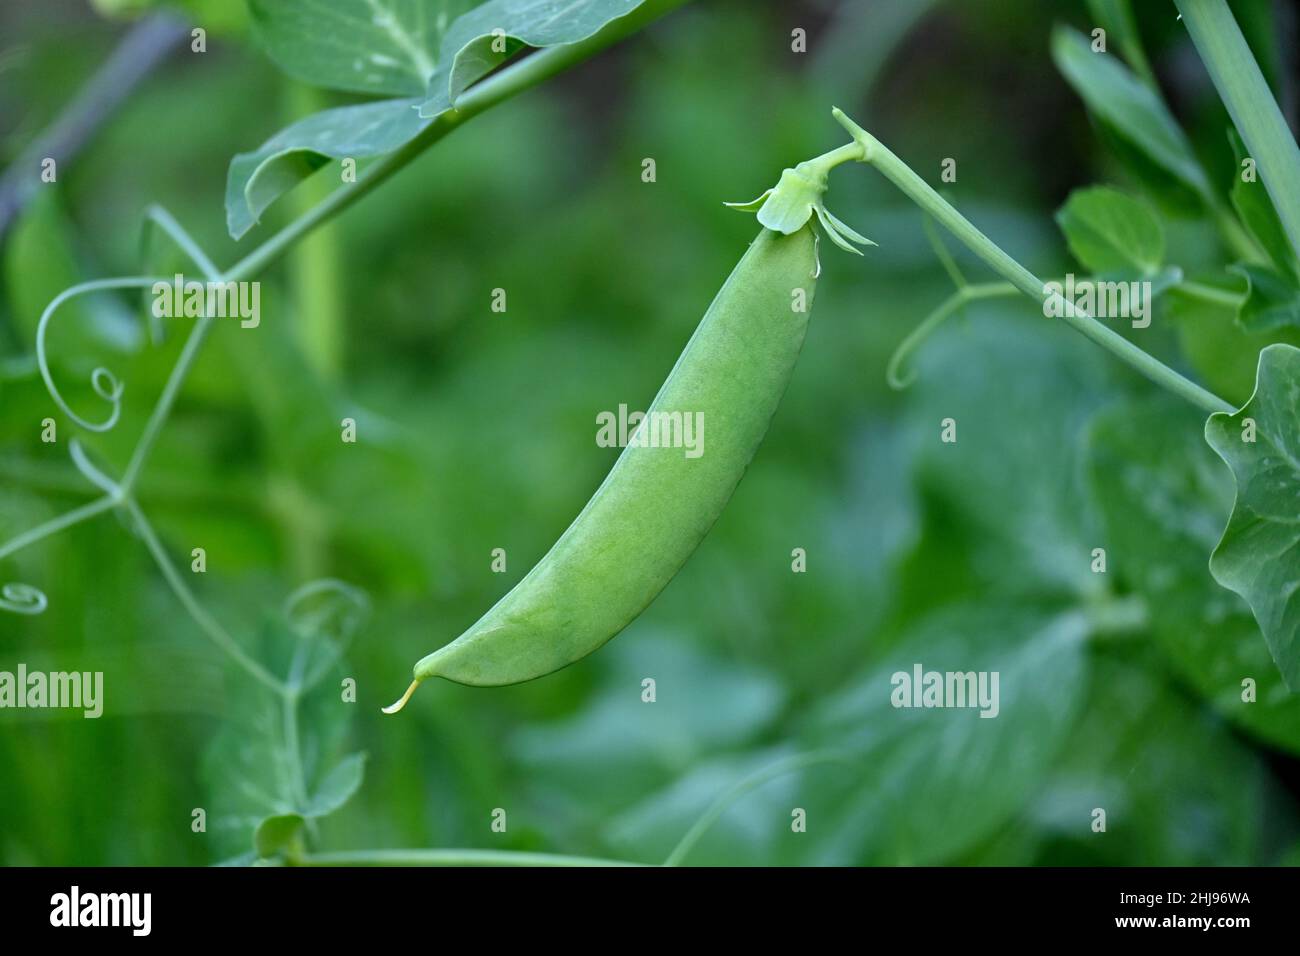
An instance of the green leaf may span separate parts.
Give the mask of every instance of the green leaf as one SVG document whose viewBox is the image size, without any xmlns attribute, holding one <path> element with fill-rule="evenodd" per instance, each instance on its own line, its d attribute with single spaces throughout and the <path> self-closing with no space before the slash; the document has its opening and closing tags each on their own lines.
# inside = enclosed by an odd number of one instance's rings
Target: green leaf
<svg viewBox="0 0 1300 956">
<path fill-rule="evenodd" d="M 1119 403 L 1098 414 L 1088 432 L 1087 481 L 1104 523 L 1097 545 L 1107 548 L 1107 578 L 1119 581 L 1121 589 L 1132 590 L 1146 602 L 1154 640 L 1184 680 L 1228 719 L 1268 742 L 1300 754 L 1300 696 L 1288 694 L 1246 603 L 1213 580 L 1207 558 L 1219 539 L 1232 505 L 1232 476 L 1202 438 L 1201 415 L 1176 400 L 1163 397 L 1157 400 Z M 1255 702 L 1243 701 L 1243 681 L 1255 681 Z"/>
<path fill-rule="evenodd" d="M 438 64 L 438 51 L 451 20 L 466 11 L 472 0 L 248 0 L 255 36 L 272 59 L 289 74 L 317 86 L 376 95 L 413 96 L 423 94 Z"/>
<path fill-rule="evenodd" d="M 1183 24 L 1187 29 L 1220 97 L 1249 152 L 1258 164 L 1258 175 L 1272 200 L 1294 256 L 1300 257 L 1300 196 L 1295 189 L 1300 180 L 1300 147 L 1230 9 L 1225 0 L 1175 0 Z"/>
<path fill-rule="evenodd" d="M 377 157 L 407 145 L 439 116 L 450 111 L 458 95 L 526 44 L 539 47 L 579 42 L 641 6 L 646 0 L 574 0 L 559 10 L 553 0 L 493 0 L 466 12 L 447 27 L 440 17 L 435 24 L 428 13 L 416 14 L 418 0 L 373 0 L 398 14 L 392 22 L 430 42 L 435 34 L 442 37 L 436 57 L 428 47 L 433 76 L 414 83 L 414 74 L 401 64 L 414 62 L 411 54 L 388 73 L 362 74 L 373 86 L 362 88 L 355 71 L 374 51 L 357 47 L 351 36 L 340 42 L 333 32 L 322 34 L 315 6 L 304 0 L 283 3 L 253 0 L 262 9 L 259 33 L 274 29 L 275 39 L 266 41 L 278 54 L 281 64 L 294 63 L 293 73 L 324 85 L 413 96 L 323 111 L 286 127 L 253 152 L 236 155 L 229 167 L 225 200 L 228 230 L 234 239 L 245 235 L 274 201 L 333 159 Z M 372 0 L 333 0 L 341 4 L 341 16 L 353 21 Z M 300 38 L 295 25 L 306 18 L 316 23 Z M 497 54 L 492 45 L 504 37 L 505 51 Z M 469 3 L 455 0 L 454 6 L 463 10 Z M 350 78 L 346 86 L 337 76 Z"/>
<path fill-rule="evenodd" d="M 1062 323 L 1044 321 L 1041 312 L 1014 300 L 968 309 L 969 325 L 952 324 L 938 332 L 917 358 L 918 374 L 907 416 L 908 429 L 920 438 L 917 460 L 922 486 L 943 498 L 948 513 L 973 531 L 973 546 L 987 556 L 972 563 L 982 576 L 980 591 L 1084 594 L 1097 586 L 1089 567 L 1091 513 L 1079 474 L 1081 432 L 1095 409 L 1108 396 L 1110 368 L 1094 350 L 1078 350 L 1074 332 Z M 941 422 L 953 418 L 956 442 L 941 441 Z"/>
<path fill-rule="evenodd" d="M 1096 23 L 1107 31 L 1108 41 L 1117 45 L 1124 58 L 1137 74 L 1145 79 L 1150 79 L 1152 72 L 1143 47 L 1130 0 L 1086 0 L 1089 10 Z"/>
<path fill-rule="evenodd" d="M 1082 615 L 1041 613 L 1022 605 L 961 605 L 924 620 L 860 680 L 817 707 L 804 734 L 806 749 L 833 748 L 849 757 L 849 765 L 835 763 L 807 769 L 799 790 L 810 819 L 821 822 L 808 830 L 805 862 L 836 865 L 865 863 L 923 865 L 952 860 L 1013 816 L 1046 773 L 1075 722 L 1086 684 L 1083 654 L 1086 623 Z M 895 708 L 895 673 L 911 675 L 918 664 L 927 672 L 998 672 L 998 716 L 982 718 L 978 708 Z"/>
<path fill-rule="evenodd" d="M 1300 271 L 1280 219 L 1264 185 L 1257 175 L 1250 181 L 1244 180 L 1242 163 L 1249 157 L 1244 144 L 1235 128 L 1229 127 L 1228 134 L 1237 163 L 1237 172 L 1231 192 L 1231 202 L 1248 231 L 1264 250 L 1277 268 L 1293 277 L 1300 277 Z"/>
<path fill-rule="evenodd" d="M 1231 468 L 1237 482 L 1237 495 L 1228 524 L 1209 564 L 1215 579 L 1248 601 L 1281 674 L 1291 690 L 1300 689 L 1300 556 L 1300 392 L 1300 349 L 1280 344 L 1267 347 L 1260 354 L 1255 391 L 1249 402 L 1237 412 L 1211 415 L 1205 426 L 1206 440 Z"/>
<path fill-rule="evenodd" d="M 1198 274 L 1192 280 L 1223 294 L 1221 300 L 1209 301 L 1188 295 L 1174 294 L 1166 297 L 1164 313 L 1170 326 L 1176 329 L 1182 353 L 1208 388 L 1235 406 L 1246 402 L 1253 391 L 1260 349 L 1279 342 L 1300 346 L 1300 329 L 1284 326 L 1263 332 L 1249 332 L 1234 318 L 1248 291 L 1248 283 L 1241 276 L 1224 271 Z"/>
<path fill-rule="evenodd" d="M 1160 663 L 1143 639 L 1098 648 L 1089 661 L 1093 676 L 1081 713 L 1047 782 L 1009 828 L 1037 843 L 1035 856 L 1011 862 L 1029 864 L 1122 866 L 1137 859 L 1149 864 L 1189 866 L 1258 865 L 1270 863 L 1273 852 L 1259 808 L 1270 796 L 1266 766 L 1229 726 L 1162 676 Z M 1104 834 L 1092 829 L 1096 807 L 1106 810 Z"/>
<path fill-rule="evenodd" d="M 257 859 L 263 859 L 273 857 L 300 844 L 301 832 L 305 824 L 305 819 L 299 814 L 286 814 L 267 817 L 260 822 L 255 830 L 253 844 Z"/>
<path fill-rule="evenodd" d="M 311 818 L 327 816 L 345 805 L 361 786 L 364 778 L 366 754 L 362 753 L 354 753 L 345 757 L 323 777 L 316 790 L 309 799 L 304 809 L 304 815 Z"/>
<path fill-rule="evenodd" d="M 1244 264 L 1230 267 L 1230 271 L 1246 277 L 1248 284 L 1248 293 L 1238 312 L 1237 321 L 1244 330 L 1250 333 L 1266 333 L 1280 328 L 1293 327 L 1300 328 L 1300 287 L 1289 277 L 1266 267 Z"/>
<path fill-rule="evenodd" d="M 343 701 L 339 692 L 340 658 L 348 634 L 304 628 L 302 619 L 271 618 L 249 653 L 296 692 L 280 693 L 238 671 L 230 674 L 230 713 L 206 755 L 204 767 L 211 792 L 209 823 L 219 852 L 234 853 L 246 847 L 266 818 L 292 816 L 312 818 L 326 815 L 341 806 L 359 786 L 364 765 L 361 753 L 340 759 L 338 755 L 356 705 Z"/>
<path fill-rule="evenodd" d="M 1052 35 L 1052 56 L 1057 67 L 1092 113 L 1150 160 L 1203 198 L 1212 196 L 1212 190 L 1187 138 L 1156 92 L 1141 81 L 1115 57 L 1107 53 L 1093 53 L 1088 39 L 1070 27 L 1058 26 Z"/>
<path fill-rule="evenodd" d="M 1097 186 L 1075 190 L 1055 216 L 1076 259 L 1095 274 L 1135 271 L 1146 276 L 1154 274 L 1164 260 L 1165 236 L 1160 221 L 1145 204 L 1111 187 Z"/>
<path fill-rule="evenodd" d="M 442 44 L 438 71 L 430 81 L 428 95 L 420 110 L 422 116 L 432 118 L 451 108 L 463 92 L 525 46 L 540 48 L 576 43 L 594 35 L 610 23 L 633 12 L 647 0 L 573 0 L 560 4 L 553 0 L 490 0 L 457 20 L 449 30 Z"/>
<path fill-rule="evenodd" d="M 431 121 L 421 119 L 416 109 L 417 99 L 393 99 L 326 110 L 307 117 L 278 132 L 255 151 L 236 155 L 229 166 L 226 194 L 227 227 L 232 238 L 241 238 L 256 224 L 262 212 L 281 196 L 330 161 L 346 158 L 361 159 L 385 154 L 403 146 L 421 132 Z"/>
</svg>

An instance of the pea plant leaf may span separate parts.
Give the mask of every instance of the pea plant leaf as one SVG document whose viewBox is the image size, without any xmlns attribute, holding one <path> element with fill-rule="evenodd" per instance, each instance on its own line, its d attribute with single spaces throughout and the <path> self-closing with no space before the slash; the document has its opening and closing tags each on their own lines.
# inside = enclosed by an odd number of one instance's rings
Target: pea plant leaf
<svg viewBox="0 0 1300 956">
<path fill-rule="evenodd" d="M 279 131 L 255 150 L 234 156 L 229 166 L 225 200 L 228 230 L 233 239 L 243 238 L 273 202 L 331 160 L 359 160 L 383 155 L 403 146 L 430 124 L 418 116 L 418 106 L 437 66 L 440 48 L 455 18 L 471 10 L 477 0 L 249 0 L 256 35 L 268 55 L 289 74 L 317 85 L 396 98 L 329 109 L 306 117 Z"/>
<path fill-rule="evenodd" d="M 1230 270 L 1246 278 L 1248 285 L 1247 295 L 1238 311 L 1237 321 L 1244 330 L 1250 333 L 1264 333 L 1288 327 L 1300 328 L 1300 287 L 1288 276 L 1265 266 L 1241 264 L 1230 267 Z"/>
<path fill-rule="evenodd" d="M 438 70 L 429 83 L 427 97 L 420 109 L 421 117 L 432 118 L 450 109 L 463 92 L 526 46 L 540 48 L 579 42 L 595 34 L 611 22 L 632 13 L 647 0 L 489 0 L 456 21 L 449 30 L 442 46 Z"/>
<path fill-rule="evenodd" d="M 1157 93 L 1134 75 L 1132 71 L 1111 54 L 1093 51 L 1088 39 L 1070 27 L 1058 26 L 1053 32 L 1051 44 L 1052 57 L 1058 69 L 1095 117 L 1128 145 L 1202 198 L 1213 196 L 1210 184 L 1185 135 Z"/>
<path fill-rule="evenodd" d="M 256 225 L 261 214 L 277 199 L 331 160 L 372 157 L 393 151 L 411 140 L 429 124 L 416 113 L 417 99 L 410 98 L 385 100 L 330 109 L 313 114 L 278 132 L 253 152 L 235 155 L 229 167 L 225 200 L 228 231 L 233 238 L 241 238 Z"/>
<path fill-rule="evenodd" d="M 437 52 L 451 22 L 472 6 L 472 0 L 255 0 L 248 0 L 254 35 L 270 58 L 288 74 L 317 86 L 374 95 L 413 96 L 422 95 L 437 65 Z"/>
<path fill-rule="evenodd" d="M 453 107 L 456 97 L 522 48 L 571 44 L 587 38 L 651 0 L 493 0 L 478 6 L 471 0 L 401 0 L 322 0 L 270 0 L 253 0 L 263 15 L 255 20 L 264 44 L 289 72 L 322 84 L 360 92 L 398 94 L 395 98 L 321 111 L 281 130 L 255 150 L 234 156 L 229 167 L 225 198 L 228 232 L 236 240 L 248 233 L 271 203 L 332 160 L 378 158 L 407 144 Z M 354 39 L 336 20 L 356 27 L 360 18 L 367 22 Z M 465 12 L 447 22 L 453 11 Z"/>
<path fill-rule="evenodd" d="M 1252 175 L 1247 162 L 1251 161 L 1240 135 L 1235 128 L 1229 127 L 1229 138 L 1237 163 L 1238 171 L 1230 195 L 1232 204 L 1248 231 L 1264 250 L 1278 270 L 1294 280 L 1300 277 L 1300 265 L 1296 261 L 1281 221 L 1264 185 L 1256 171 Z"/>
<path fill-rule="evenodd" d="M 1231 516 L 1210 562 L 1210 571 L 1220 583 L 1241 595 L 1250 605 L 1276 663 L 1290 689 L 1300 689 L 1300 427 L 1300 349 L 1278 343 L 1261 350 L 1254 394 L 1244 407 L 1234 413 L 1216 413 L 1206 422 L 1205 439 L 1232 469 L 1238 491 Z"/>
<path fill-rule="evenodd" d="M 1153 640 L 1180 677 L 1227 719 L 1274 745 L 1300 754 L 1300 696 L 1288 693 L 1246 602 L 1214 581 L 1207 558 L 1219 540 L 1233 501 L 1232 474 L 1201 437 L 1201 416 L 1173 398 L 1122 401 L 1101 411 L 1088 427 L 1086 471 L 1088 488 L 1103 520 L 1097 545 L 1106 548 L 1106 576 L 1146 602 Z"/>
<path fill-rule="evenodd" d="M 1095 644 L 1089 661 L 1092 677 L 1078 718 L 1048 779 L 1011 826 L 1017 842 L 1032 841 L 1033 857 L 998 861 L 1025 865 L 1064 857 L 1076 865 L 1122 865 L 1132 859 L 1165 859 L 1172 865 L 1258 865 L 1267 846 L 1265 822 L 1254 808 L 1267 796 L 1265 768 L 1246 743 L 1216 714 L 1200 705 L 1162 672 L 1157 653 L 1143 640 Z M 1105 839 L 1092 830 L 1095 808 L 1107 809 Z"/>
<path fill-rule="evenodd" d="M 326 816 L 341 808 L 359 790 L 364 778 L 366 754 L 362 753 L 354 753 L 346 756 L 322 777 L 316 787 L 314 792 L 309 795 L 304 811 L 305 817 L 314 818 Z"/>
<path fill-rule="evenodd" d="M 260 663 L 284 681 L 283 691 L 252 680 L 242 673 L 231 677 L 230 715 L 206 755 L 205 772 L 211 793 L 208 823 L 220 854 L 238 852 L 252 846 L 262 856 L 264 847 L 276 851 L 297 837 L 293 819 L 304 822 L 331 814 L 345 804 L 361 785 L 364 771 L 364 754 L 340 755 L 354 705 L 343 700 L 338 688 L 345 643 L 360 620 L 360 608 L 349 596 L 352 592 L 341 589 L 311 603 L 311 615 L 294 613 L 268 619 L 252 652 Z"/>
<path fill-rule="evenodd" d="M 1130 0 L 1087 0 L 1087 5 L 1094 21 L 1105 30 L 1110 41 L 1116 44 L 1130 67 L 1143 78 L 1151 77 L 1151 69 L 1143 47 Z"/>
<path fill-rule="evenodd" d="M 971 318 L 967 328 L 952 324 L 935 335 L 917 359 L 918 375 L 906 419 L 913 434 L 923 436 L 916 459 L 917 478 L 929 494 L 942 497 L 951 513 L 976 532 L 974 546 L 989 557 L 974 563 L 984 577 L 981 587 L 991 591 L 1084 594 L 1096 586 L 1089 565 L 1091 511 L 1079 477 L 1082 432 L 1096 407 L 1104 400 L 1110 369 L 1095 353 L 1077 349 L 1065 324 L 1044 322 L 1041 313 L 994 316 L 994 309 L 1016 308 L 1018 303 L 989 305 L 968 311 Z M 954 442 L 941 441 L 941 422 L 952 421 Z M 1013 485 L 1005 479 L 1010 472 L 1018 477 Z"/>
<path fill-rule="evenodd" d="M 1096 274 L 1136 272 L 1146 276 L 1154 274 L 1163 262 L 1165 247 L 1164 230 L 1159 220 L 1147 205 L 1112 187 L 1095 186 L 1075 190 L 1056 214 L 1056 219 L 1073 254 L 1080 263 Z"/>
<path fill-rule="evenodd" d="M 1025 605 L 970 605 L 950 607 L 920 622 L 865 675 L 825 701 L 811 716 L 802 738 L 809 748 L 830 747 L 844 754 L 847 761 L 807 769 L 800 790 L 810 818 L 824 821 L 806 834 L 805 863 L 825 864 L 878 863 L 926 865 L 952 860 L 1012 816 L 1046 774 L 1073 725 L 1087 684 L 1083 641 L 1087 626 L 1082 614 L 1030 611 Z M 985 673 L 987 690 L 997 673 L 997 716 L 981 717 L 981 707 L 895 707 L 902 686 L 896 674 L 912 678 L 919 665 L 923 672 Z"/>
<path fill-rule="evenodd" d="M 256 857 L 260 859 L 272 858 L 298 845 L 306 822 L 302 815 L 294 813 L 267 817 L 259 823 L 255 830 L 253 843 Z"/>
</svg>

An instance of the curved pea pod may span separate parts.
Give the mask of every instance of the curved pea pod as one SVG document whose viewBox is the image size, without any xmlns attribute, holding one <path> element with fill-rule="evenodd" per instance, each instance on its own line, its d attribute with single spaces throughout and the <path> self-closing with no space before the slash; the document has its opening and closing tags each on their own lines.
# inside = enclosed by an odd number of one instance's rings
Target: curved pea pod
<svg viewBox="0 0 1300 956">
<path fill-rule="evenodd" d="M 676 575 L 715 523 L 757 451 L 789 381 L 807 330 L 818 268 L 815 236 L 809 224 L 786 236 L 763 228 L 723 285 L 614 467 L 577 517 L 535 568 L 460 637 L 416 663 L 414 684 L 390 711 L 400 708 L 420 681 L 435 676 L 470 685 L 505 685 L 547 675 L 595 651 L 633 621 Z M 651 423 L 676 422 L 679 415 L 703 426 L 693 438 L 698 447 L 652 447 Z"/>
</svg>

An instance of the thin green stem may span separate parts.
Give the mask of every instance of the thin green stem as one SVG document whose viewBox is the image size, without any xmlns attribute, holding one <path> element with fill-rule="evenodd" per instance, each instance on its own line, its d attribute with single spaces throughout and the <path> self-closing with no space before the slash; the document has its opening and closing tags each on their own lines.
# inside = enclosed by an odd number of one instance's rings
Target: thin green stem
<svg viewBox="0 0 1300 956">
<path fill-rule="evenodd" d="M 307 807 L 307 788 L 299 730 L 298 707 L 303 690 L 303 681 L 305 638 L 300 634 L 296 642 L 288 676 L 282 687 L 281 700 L 286 749 L 290 753 L 291 773 L 290 785 L 293 799 L 299 807 Z M 314 821 L 309 819 L 306 824 L 313 839 L 317 833 Z"/>
<path fill-rule="evenodd" d="M 199 244 L 195 241 L 165 207 L 154 203 L 145 212 L 146 221 L 156 224 L 200 269 L 206 278 L 210 280 L 217 277 L 219 270 Z"/>
<path fill-rule="evenodd" d="M 1160 92 L 1156 77 L 1142 44 L 1140 35 L 1133 17 L 1133 11 L 1127 0 L 1123 0 L 1114 7 L 1121 21 L 1117 24 L 1120 35 L 1120 45 L 1124 58 L 1137 76 L 1159 96 Z"/>
<path fill-rule="evenodd" d="M 960 311 L 966 305 L 976 300 L 1017 295 L 1020 290 L 1006 281 L 983 284 L 959 286 L 951 295 L 932 310 L 904 339 L 892 354 L 886 370 L 886 379 L 892 389 L 901 390 L 908 388 L 915 380 L 915 372 L 906 368 L 909 361 L 929 337 L 949 318 Z M 1243 297 L 1230 291 L 1192 282 L 1182 282 L 1169 288 L 1170 292 L 1180 292 L 1190 297 L 1225 307 L 1234 311 L 1242 305 Z"/>
<path fill-rule="evenodd" d="M 824 175 L 840 165 L 851 162 L 862 161 L 863 149 L 857 142 L 843 145 L 804 162 L 799 165 Z"/>
<path fill-rule="evenodd" d="M 250 675 L 280 695 L 284 693 L 284 684 L 250 656 L 243 649 L 199 603 L 175 567 L 151 525 L 134 499 L 127 497 L 120 503 L 131 516 L 141 536 L 170 587 L 187 611 L 210 641 L 229 656 Z"/>
<path fill-rule="evenodd" d="M 1300 261 L 1300 149 L 1225 0 L 1174 0 L 1193 41 L 1232 119 L 1259 171 L 1295 255 Z"/>
<path fill-rule="evenodd" d="M 291 861 L 294 865 L 318 867 L 363 866 L 404 866 L 411 867 L 432 866 L 573 867 L 629 867 L 642 865 L 625 861 L 530 852 L 465 849 L 378 849 L 305 854 Z"/>
<path fill-rule="evenodd" d="M 122 495 L 132 495 L 142 469 L 162 428 L 168 419 L 184 382 L 212 328 L 214 317 L 204 316 L 198 320 L 188 337 L 176 364 L 169 375 L 163 391 L 151 412 L 145 427 L 134 448 L 121 482 Z M 146 219 L 158 225 L 199 268 L 208 280 L 217 280 L 219 270 L 199 245 L 164 207 L 153 205 L 146 211 Z"/>
<path fill-rule="evenodd" d="M 468 119 L 578 63 L 680 5 L 687 0 L 649 0 L 631 14 L 616 21 L 583 42 L 542 49 L 485 80 L 463 94 L 452 111 L 437 118 L 411 142 L 374 163 L 357 183 L 339 188 L 219 276 L 210 261 L 164 210 L 151 210 L 151 215 L 203 269 L 210 280 L 224 282 L 244 281 L 262 273 L 300 239 L 360 200 Z M 121 481 L 125 493 L 130 494 L 197 356 L 212 328 L 213 317 L 203 317 L 196 324 L 153 412 Z"/>
<path fill-rule="evenodd" d="M 1199 300 L 1222 306 L 1235 312 L 1239 309 L 1245 300 L 1245 295 L 1207 285 L 1189 281 L 1183 281 L 1172 287 L 1171 291 L 1178 292 Z"/>
<path fill-rule="evenodd" d="M 1151 380 L 1208 412 L 1233 411 L 1233 406 L 1170 368 L 1047 287 L 1037 277 L 999 247 L 938 194 L 908 166 L 875 138 L 837 109 L 833 113 L 864 149 L 863 161 L 871 164 L 923 210 L 951 232 L 996 272 L 1029 297 L 1042 304 L 1052 303 L 1068 324 Z"/>
<path fill-rule="evenodd" d="M 915 371 L 904 372 L 905 366 L 920 347 L 946 320 L 971 302 L 983 299 L 1017 295 L 1019 290 L 1008 282 L 997 282 L 977 285 L 966 284 L 961 286 L 926 316 L 904 339 L 895 350 L 887 366 L 886 379 L 891 388 L 898 390 L 907 389 L 915 379 Z"/>
<path fill-rule="evenodd" d="M 502 70 L 466 91 L 457 101 L 453 110 L 436 118 L 410 143 L 374 163 L 358 183 L 338 189 L 222 274 L 202 249 L 169 213 L 160 206 L 150 206 L 145 218 L 159 226 L 199 267 L 209 281 L 245 281 L 263 272 L 303 237 L 361 199 L 466 120 L 576 64 L 688 1 L 684 0 L 648 0 L 630 14 L 614 21 L 585 41 L 543 49 Z M 254 677 L 287 699 L 285 685 L 249 656 L 199 604 L 171 562 L 132 493 L 187 378 L 212 329 L 215 317 L 204 316 L 196 322 L 134 449 L 120 483 L 114 483 L 111 493 L 32 529 L 0 546 L 0 558 L 117 506 L 129 511 L 169 585 L 206 635 Z M 66 298 L 85 291 L 139 286 L 147 280 L 138 277 L 90 282 L 57 296 L 42 318 L 38 339 L 38 363 L 52 396 L 75 421 L 92 430 L 104 431 L 116 424 L 121 389 L 105 370 L 95 370 L 95 390 L 115 404 L 113 415 L 107 423 L 87 423 L 64 406 L 43 361 L 43 332 L 51 312 Z"/>
<path fill-rule="evenodd" d="M 116 502 L 111 496 L 104 496 L 56 517 L 21 534 L 0 546 L 0 560 L 32 544 L 115 508 Z"/>
<path fill-rule="evenodd" d="M 262 272 L 279 258 L 301 237 L 339 214 L 368 194 L 466 121 L 507 99 L 537 85 L 609 46 L 653 20 L 682 5 L 688 0 L 648 0 L 634 12 L 613 22 L 591 37 L 578 43 L 549 47 L 533 53 L 473 86 L 457 99 L 454 109 L 437 117 L 418 135 L 404 146 L 375 162 L 355 184 L 342 186 L 307 213 L 295 220 L 225 272 L 221 281 L 242 281 Z"/>
<path fill-rule="evenodd" d="M 342 234 L 336 223 L 321 228 L 298 244 L 288 261 L 288 276 L 292 289 L 296 320 L 293 325 L 298 345 L 310 368 L 325 382 L 338 382 L 343 365 L 345 329 L 348 311 L 347 292 L 340 241 Z M 285 92 L 291 119 L 318 112 L 330 105 L 325 91 L 301 81 L 289 81 Z M 288 198 L 299 213 L 308 211 L 329 193 L 331 179 L 337 182 L 338 176 L 310 177 Z"/>
<path fill-rule="evenodd" d="M 198 320 L 187 338 L 176 364 L 172 369 L 163 390 L 151 413 L 144 430 L 134 449 L 121 481 L 123 492 L 128 495 L 132 493 L 150 453 L 169 417 L 186 379 L 214 325 L 215 316 L 204 316 Z"/>
<path fill-rule="evenodd" d="M 923 228 L 931 246 L 943 267 L 958 290 L 962 290 L 970 284 L 960 269 L 951 253 L 937 232 L 933 219 L 927 216 L 923 218 Z"/>
<path fill-rule="evenodd" d="M 285 737 L 285 748 L 289 753 L 291 798 L 297 807 L 306 809 L 308 801 L 306 779 L 300 735 L 298 709 L 301 698 L 301 691 L 295 679 L 291 678 L 288 684 L 280 686 L 280 694 L 283 726 Z M 309 838 L 314 842 L 318 837 L 318 828 L 315 818 L 308 817 L 304 822 Z"/>
</svg>

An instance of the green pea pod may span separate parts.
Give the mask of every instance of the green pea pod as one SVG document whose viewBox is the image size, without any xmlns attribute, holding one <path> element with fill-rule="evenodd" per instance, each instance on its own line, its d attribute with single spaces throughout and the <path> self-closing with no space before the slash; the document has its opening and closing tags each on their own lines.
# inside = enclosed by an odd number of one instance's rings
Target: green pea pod
<svg viewBox="0 0 1300 956">
<path fill-rule="evenodd" d="M 435 675 L 468 685 L 506 685 L 547 675 L 594 652 L 635 619 L 658 595 L 691 556 L 720 515 L 760 445 L 788 383 L 806 334 L 818 267 L 816 241 L 810 224 L 787 236 L 764 228 L 723 285 L 649 409 L 649 413 L 589 502 L 541 561 L 507 594 L 460 637 L 416 663 L 412 687 L 388 712 L 401 708 L 420 681 Z M 688 457 L 683 448 L 653 447 L 636 440 L 655 412 L 701 414 L 703 442 L 699 457 Z"/>
</svg>

